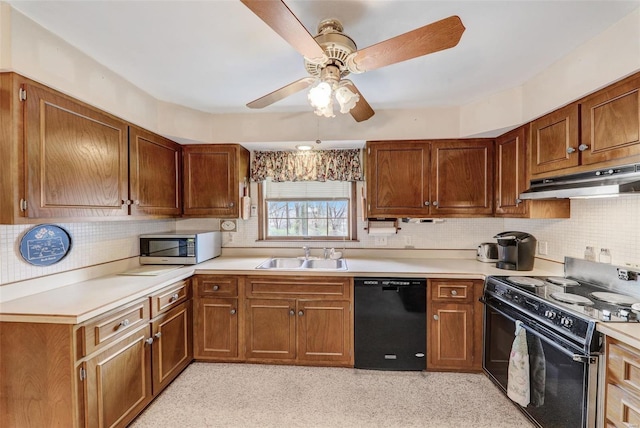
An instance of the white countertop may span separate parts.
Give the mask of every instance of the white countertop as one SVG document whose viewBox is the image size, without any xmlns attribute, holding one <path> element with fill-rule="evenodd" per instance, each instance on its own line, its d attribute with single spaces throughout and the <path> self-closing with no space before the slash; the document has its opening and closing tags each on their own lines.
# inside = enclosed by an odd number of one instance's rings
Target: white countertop
<svg viewBox="0 0 640 428">
<path fill-rule="evenodd" d="M 385 259 L 366 257 L 347 257 L 347 271 L 256 270 L 255 267 L 268 258 L 264 256 L 241 257 L 235 256 L 223 256 L 194 266 L 185 266 L 157 276 L 121 276 L 117 272 L 27 296 L 0 303 L 0 321 L 19 322 L 33 322 L 77 324 L 124 304 L 152 293 L 176 281 L 190 277 L 195 274 L 270 275 L 338 276 L 386 276 L 403 277 L 416 276 L 430 278 L 459 278 L 482 279 L 490 275 L 558 275 L 557 271 L 541 262 L 542 268 L 535 267 L 533 271 L 507 271 L 495 268 L 494 263 L 483 263 L 467 258 L 403 258 Z"/>
<path fill-rule="evenodd" d="M 607 323 L 598 323 L 597 330 L 606 335 L 612 337 L 633 347 L 640 350 L 640 323 L 623 323 L 609 322 Z"/>
</svg>

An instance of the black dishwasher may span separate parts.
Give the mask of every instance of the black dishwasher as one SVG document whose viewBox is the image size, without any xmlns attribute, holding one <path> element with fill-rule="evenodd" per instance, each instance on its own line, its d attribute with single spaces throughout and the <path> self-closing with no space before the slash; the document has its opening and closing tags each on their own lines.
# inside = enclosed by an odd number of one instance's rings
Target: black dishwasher
<svg viewBox="0 0 640 428">
<path fill-rule="evenodd" d="M 355 314 L 354 318 L 355 342 L 355 367 L 363 369 L 392 370 L 426 370 L 426 279 L 404 278 L 390 278 L 356 277 L 354 281 L 355 294 L 354 299 Z"/>
</svg>

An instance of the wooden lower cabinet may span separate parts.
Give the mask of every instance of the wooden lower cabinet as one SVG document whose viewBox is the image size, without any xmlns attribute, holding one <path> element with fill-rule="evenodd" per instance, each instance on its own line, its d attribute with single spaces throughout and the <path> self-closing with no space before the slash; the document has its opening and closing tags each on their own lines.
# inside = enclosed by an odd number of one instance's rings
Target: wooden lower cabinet
<svg viewBox="0 0 640 428">
<path fill-rule="evenodd" d="M 239 329 L 238 298 L 198 298 L 196 302 L 195 315 L 194 319 L 195 325 L 194 357 L 198 359 L 234 359 L 239 356 L 238 337 Z"/>
<path fill-rule="evenodd" d="M 427 303 L 427 369 L 437 371 L 481 371 L 482 341 L 482 309 L 479 299 L 482 293 L 483 281 L 479 280 L 444 280 L 437 279 L 429 281 Z"/>
<path fill-rule="evenodd" d="M 192 332 L 191 301 L 187 301 L 152 320 L 151 327 L 153 337 L 152 358 L 153 392 L 155 396 L 164 389 L 193 359 Z"/>
<path fill-rule="evenodd" d="M 249 277 L 246 281 L 245 322 L 245 355 L 247 361 L 259 362 L 341 366 L 353 366 L 353 318 L 351 298 L 352 285 L 350 278 L 290 277 Z"/>
<path fill-rule="evenodd" d="M 90 359 L 84 364 L 86 368 L 85 391 L 86 426 L 93 427 L 109 427 L 126 426 L 152 399 L 151 360 L 150 331 L 148 326 L 144 326 L 126 338 Z"/>
<path fill-rule="evenodd" d="M 607 364 L 605 390 L 605 427 L 629 427 L 640 426 L 640 350 L 624 343 L 607 336 L 605 340 Z"/>
</svg>

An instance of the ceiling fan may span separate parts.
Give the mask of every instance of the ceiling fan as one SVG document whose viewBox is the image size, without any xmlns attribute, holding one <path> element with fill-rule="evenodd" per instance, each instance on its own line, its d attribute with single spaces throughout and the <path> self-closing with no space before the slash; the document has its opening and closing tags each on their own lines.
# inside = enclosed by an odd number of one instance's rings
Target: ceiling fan
<svg viewBox="0 0 640 428">
<path fill-rule="evenodd" d="M 305 67 L 310 76 L 302 78 L 272 92 L 247 104 L 248 108 L 263 108 L 311 86 L 307 98 L 318 116 L 333 117 L 333 99 L 337 101 L 343 114 L 349 112 L 356 121 L 361 122 L 373 116 L 374 112 L 352 81 L 344 78 L 351 73 L 361 73 L 439 51 L 451 48 L 457 45 L 465 29 L 459 17 L 454 15 L 360 50 L 349 36 L 343 33 L 343 26 L 338 19 L 325 19 L 319 23 L 317 36 L 312 36 L 282 0 L 240 0 L 244 4 L 304 57 Z"/>
</svg>

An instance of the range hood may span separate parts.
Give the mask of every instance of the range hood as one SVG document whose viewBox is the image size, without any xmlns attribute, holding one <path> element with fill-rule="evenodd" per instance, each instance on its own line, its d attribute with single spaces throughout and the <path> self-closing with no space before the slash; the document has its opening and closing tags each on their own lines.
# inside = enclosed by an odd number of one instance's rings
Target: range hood
<svg viewBox="0 0 640 428">
<path fill-rule="evenodd" d="M 640 196 L 640 164 L 620 166 L 587 172 L 542 179 L 531 180 L 530 189 L 519 195 L 520 199 L 527 200 L 563 198 L 581 198 L 614 196 L 636 192 Z"/>
</svg>

